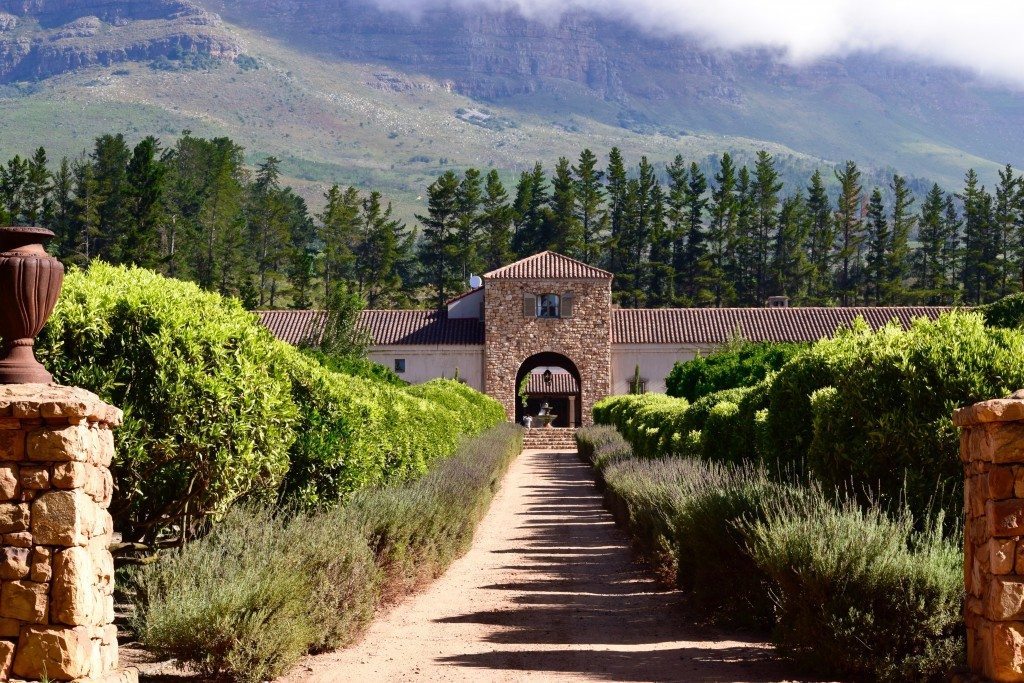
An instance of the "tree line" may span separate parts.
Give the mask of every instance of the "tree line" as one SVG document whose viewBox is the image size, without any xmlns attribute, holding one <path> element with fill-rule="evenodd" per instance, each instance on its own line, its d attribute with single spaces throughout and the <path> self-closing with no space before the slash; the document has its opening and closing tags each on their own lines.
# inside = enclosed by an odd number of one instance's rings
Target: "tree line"
<svg viewBox="0 0 1024 683">
<path fill-rule="evenodd" d="M 413 229 L 397 219 L 380 193 L 333 186 L 325 193 L 323 211 L 313 214 L 297 192 L 281 183 L 280 161 L 272 156 L 250 170 L 241 147 L 227 138 L 200 139 L 187 131 L 169 148 L 151 136 L 130 147 L 122 135 L 101 135 L 87 154 L 52 165 L 42 147 L 30 158 L 14 157 L 0 168 L 0 223 L 44 225 L 58 235 L 51 249 L 68 264 L 84 264 L 93 259 L 144 266 L 241 299 L 250 307 L 307 307 L 328 305 L 337 289 L 361 298 L 369 307 L 438 306 L 465 289 L 469 277 L 549 248 L 614 272 L 614 297 L 623 306 L 761 306 L 770 295 L 786 295 L 794 305 L 979 304 L 1024 289 L 1024 179 L 1007 165 L 991 193 L 970 170 L 960 191 L 951 194 L 934 184 L 922 198 L 915 198 L 906 178 L 894 173 L 887 187 L 865 188 L 859 166 L 851 160 L 827 172 L 814 171 L 805 187 L 785 188 L 771 153 L 759 151 L 752 166 L 740 165 L 726 152 L 707 170 L 680 157 L 659 168 L 644 157 L 631 169 L 618 148 L 611 149 L 604 163 L 588 148 L 574 162 L 560 157 L 550 175 L 540 163 L 520 175 L 511 193 L 496 170 L 445 171 L 428 188 L 426 206 Z"/>
</svg>

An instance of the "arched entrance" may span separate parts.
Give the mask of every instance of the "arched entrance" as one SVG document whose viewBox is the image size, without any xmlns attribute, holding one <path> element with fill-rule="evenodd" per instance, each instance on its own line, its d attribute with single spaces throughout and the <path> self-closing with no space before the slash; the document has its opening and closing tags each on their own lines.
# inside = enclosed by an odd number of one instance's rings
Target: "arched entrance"
<svg viewBox="0 0 1024 683">
<path fill-rule="evenodd" d="M 553 352 L 543 352 L 531 356 L 524 361 L 517 374 L 515 387 L 516 397 L 516 422 L 521 423 L 525 415 L 537 415 L 543 404 L 547 403 L 557 417 L 552 426 L 557 427 L 573 427 L 580 426 L 582 421 L 582 411 L 581 376 L 575 364 L 566 356 Z M 519 389 L 527 377 L 526 393 L 527 397 L 525 407 L 519 393 Z"/>
</svg>

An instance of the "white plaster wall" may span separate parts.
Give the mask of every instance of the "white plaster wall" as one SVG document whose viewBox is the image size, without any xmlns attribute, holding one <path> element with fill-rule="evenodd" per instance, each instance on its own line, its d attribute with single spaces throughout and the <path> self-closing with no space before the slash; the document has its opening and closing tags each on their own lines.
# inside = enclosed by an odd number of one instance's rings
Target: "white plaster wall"
<svg viewBox="0 0 1024 683">
<path fill-rule="evenodd" d="M 482 307 L 484 300 L 484 288 L 482 287 L 448 305 L 448 314 L 449 318 L 462 318 L 481 319 L 483 311 Z"/>
<path fill-rule="evenodd" d="M 671 345 L 649 344 L 613 344 L 611 348 L 612 376 L 612 395 L 628 394 L 630 390 L 629 384 L 634 375 L 636 366 L 640 365 L 641 377 L 647 380 L 647 391 L 654 393 L 666 393 L 665 380 L 676 362 L 691 360 L 699 353 L 706 355 L 717 347 L 710 345 Z"/>
<path fill-rule="evenodd" d="M 414 346 L 382 346 L 372 347 L 368 354 L 369 359 L 393 370 L 395 359 L 406 359 L 406 372 L 398 374 L 401 378 L 411 383 L 416 384 L 443 377 L 452 379 L 457 368 L 461 378 L 473 388 L 482 391 L 483 385 L 483 363 L 484 353 L 482 345 L 451 345 L 431 346 L 418 345 Z"/>
</svg>

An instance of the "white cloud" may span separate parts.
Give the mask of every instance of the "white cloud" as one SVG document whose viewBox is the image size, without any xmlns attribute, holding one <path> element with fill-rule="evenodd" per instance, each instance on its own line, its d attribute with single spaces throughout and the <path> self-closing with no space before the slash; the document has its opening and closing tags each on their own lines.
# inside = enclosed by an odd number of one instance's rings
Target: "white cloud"
<svg viewBox="0 0 1024 683">
<path fill-rule="evenodd" d="M 662 33 L 697 36 L 712 45 L 723 48 L 770 47 L 780 48 L 789 60 L 801 62 L 859 51 L 899 53 L 939 64 L 970 69 L 982 75 L 1024 85 L 1024 0 L 453 0 L 457 4 L 497 9 L 515 7 L 528 16 L 552 19 L 568 9 L 588 9 L 606 16 L 626 19 L 647 30 Z M 394 9 L 414 10 L 444 4 L 447 0 L 379 0 L 381 5 Z"/>
</svg>

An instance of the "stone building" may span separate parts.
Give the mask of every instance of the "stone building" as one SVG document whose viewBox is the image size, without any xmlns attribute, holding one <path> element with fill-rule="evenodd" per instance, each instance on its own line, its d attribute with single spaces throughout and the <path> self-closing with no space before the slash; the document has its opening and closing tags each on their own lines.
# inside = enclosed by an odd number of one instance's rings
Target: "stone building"
<svg viewBox="0 0 1024 683">
<path fill-rule="evenodd" d="M 916 317 L 936 318 L 945 307 L 815 308 L 789 308 L 785 297 L 772 297 L 763 308 L 621 309 L 612 303 L 613 274 L 549 250 L 472 279 L 467 292 L 449 301 L 444 310 L 367 310 L 361 318 L 373 341 L 369 356 L 414 384 L 440 377 L 458 377 L 504 404 L 510 419 L 521 420 L 524 414 L 535 414 L 545 402 L 557 416 L 555 426 L 572 426 L 589 423 L 592 405 L 605 396 L 640 391 L 665 392 L 665 379 L 675 364 L 712 351 L 737 338 L 753 341 L 813 341 L 833 335 L 837 329 L 861 317 L 875 329 L 893 320 L 906 327 Z M 261 311 L 261 321 L 279 338 L 294 344 L 317 338 L 326 318 L 322 311 Z M 526 407 L 520 399 L 520 386 L 525 387 Z"/>
</svg>

